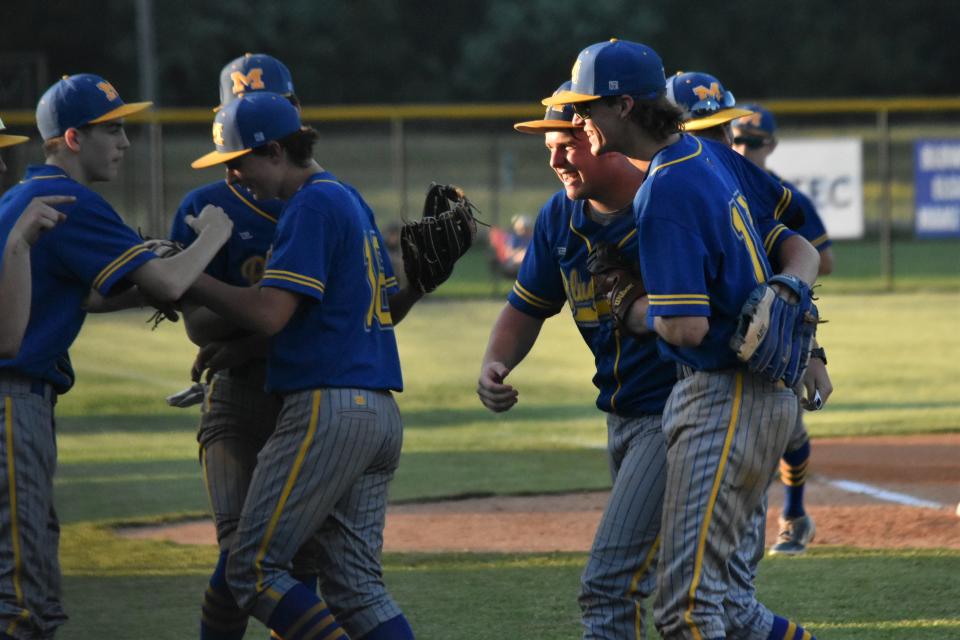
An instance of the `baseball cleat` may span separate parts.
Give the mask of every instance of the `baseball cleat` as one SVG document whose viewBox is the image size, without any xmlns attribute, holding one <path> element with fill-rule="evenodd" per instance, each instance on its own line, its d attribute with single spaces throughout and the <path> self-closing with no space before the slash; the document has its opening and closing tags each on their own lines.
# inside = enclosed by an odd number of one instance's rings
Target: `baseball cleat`
<svg viewBox="0 0 960 640">
<path fill-rule="evenodd" d="M 816 528 L 813 520 L 808 514 L 795 518 L 779 518 L 780 529 L 777 542 L 768 552 L 772 555 L 797 555 L 805 552 L 807 546 L 814 538 Z"/>
</svg>

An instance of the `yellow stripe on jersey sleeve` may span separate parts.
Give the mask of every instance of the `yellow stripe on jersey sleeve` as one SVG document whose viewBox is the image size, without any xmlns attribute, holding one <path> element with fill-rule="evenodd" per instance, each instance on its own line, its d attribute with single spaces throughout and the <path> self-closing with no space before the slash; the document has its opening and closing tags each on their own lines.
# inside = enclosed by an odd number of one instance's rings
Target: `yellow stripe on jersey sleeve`
<svg viewBox="0 0 960 640">
<path fill-rule="evenodd" d="M 515 294 L 526 302 L 536 307 L 546 309 L 552 309 L 555 305 L 550 303 L 549 301 L 531 293 L 520 285 L 519 281 L 514 283 L 513 290 Z"/>
<path fill-rule="evenodd" d="M 825 243 L 829 240 L 829 236 L 826 233 L 810 241 L 811 244 L 815 247 L 819 247 Z"/>
<path fill-rule="evenodd" d="M 769 254 L 780 235 L 787 230 L 787 227 L 783 225 L 776 225 L 768 234 L 764 242 L 764 247 L 765 253 Z"/>
<path fill-rule="evenodd" d="M 130 248 L 109 264 L 98 274 L 93 283 L 93 288 L 98 289 L 118 270 L 131 261 L 132 259 L 148 250 L 145 245 L 141 244 Z"/>
<path fill-rule="evenodd" d="M 661 295 L 649 294 L 649 300 L 650 304 L 667 306 L 668 305 L 698 305 L 709 306 L 709 296 L 705 294 L 683 294 Z"/>
<path fill-rule="evenodd" d="M 324 283 L 314 278 L 288 271 L 280 270 L 270 269 L 265 271 L 261 283 L 265 280 L 269 279 L 284 280 L 298 284 L 318 290 L 322 293 L 326 290 Z"/>
<path fill-rule="evenodd" d="M 773 216 L 775 220 L 779 220 L 782 215 L 789 205 L 792 200 L 793 195 L 791 190 L 783 185 L 783 193 L 774 212 Z"/>
</svg>

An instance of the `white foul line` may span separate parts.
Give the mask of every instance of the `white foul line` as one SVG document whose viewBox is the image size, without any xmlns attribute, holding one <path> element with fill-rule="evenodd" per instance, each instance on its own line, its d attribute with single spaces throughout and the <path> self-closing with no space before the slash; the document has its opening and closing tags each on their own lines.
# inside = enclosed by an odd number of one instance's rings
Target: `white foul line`
<svg viewBox="0 0 960 640">
<path fill-rule="evenodd" d="M 865 494 L 884 501 L 917 507 L 936 509 L 942 509 L 948 505 L 921 499 L 905 494 L 886 490 L 867 484 L 846 480 L 833 480 L 823 479 L 827 484 L 851 493 L 861 494 Z"/>
</svg>

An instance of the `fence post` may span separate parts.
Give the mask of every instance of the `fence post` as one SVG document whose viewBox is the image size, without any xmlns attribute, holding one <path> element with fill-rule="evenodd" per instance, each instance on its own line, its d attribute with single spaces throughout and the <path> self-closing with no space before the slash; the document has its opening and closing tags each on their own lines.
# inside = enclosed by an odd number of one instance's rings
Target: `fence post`
<svg viewBox="0 0 960 640">
<path fill-rule="evenodd" d="M 407 165 L 404 121 L 401 116 L 393 116 L 391 120 L 391 133 L 393 172 L 395 192 L 398 194 L 400 202 L 399 215 L 402 220 L 407 219 L 408 210 L 407 197 Z"/>
<path fill-rule="evenodd" d="M 891 292 L 894 288 L 893 271 L 892 228 L 892 171 L 890 153 L 890 142 L 889 113 L 887 109 L 880 109 L 877 113 L 878 141 L 878 170 L 881 188 L 880 201 L 880 247 L 881 273 L 884 289 Z"/>
</svg>

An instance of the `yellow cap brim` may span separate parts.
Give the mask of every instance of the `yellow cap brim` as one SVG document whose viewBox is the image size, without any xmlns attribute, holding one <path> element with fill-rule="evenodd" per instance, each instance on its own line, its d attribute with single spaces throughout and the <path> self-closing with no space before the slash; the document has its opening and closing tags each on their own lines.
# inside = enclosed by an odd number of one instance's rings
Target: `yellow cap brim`
<svg viewBox="0 0 960 640">
<path fill-rule="evenodd" d="M 101 123 L 118 119 L 143 111 L 152 106 L 153 102 L 141 102 L 137 103 L 131 103 L 125 104 L 95 119 L 89 121 L 89 124 L 94 124 Z"/>
<path fill-rule="evenodd" d="M 527 134 L 540 134 L 552 130 L 558 130 L 581 129 L 581 126 L 574 125 L 571 121 L 563 120 L 534 120 L 517 123 L 513 125 L 514 129 L 519 132 Z"/>
<path fill-rule="evenodd" d="M 752 111 L 746 109 L 736 108 L 728 108 L 704 117 L 694 119 L 684 122 L 684 131 L 698 131 L 724 124 L 753 113 Z"/>
<path fill-rule="evenodd" d="M 206 168 L 221 164 L 251 152 L 252 148 L 233 152 L 225 152 L 213 151 L 199 158 L 191 163 L 191 168 L 198 169 Z"/>
<path fill-rule="evenodd" d="M 12 135 L 4 134 L 0 134 L 0 148 L 10 147 L 19 144 L 26 142 L 30 139 L 25 136 Z"/>
<path fill-rule="evenodd" d="M 570 91 L 563 91 L 544 99 L 540 103 L 546 106 L 556 106 L 591 101 L 598 99 L 603 96 L 590 95 L 578 93 Z"/>
</svg>

